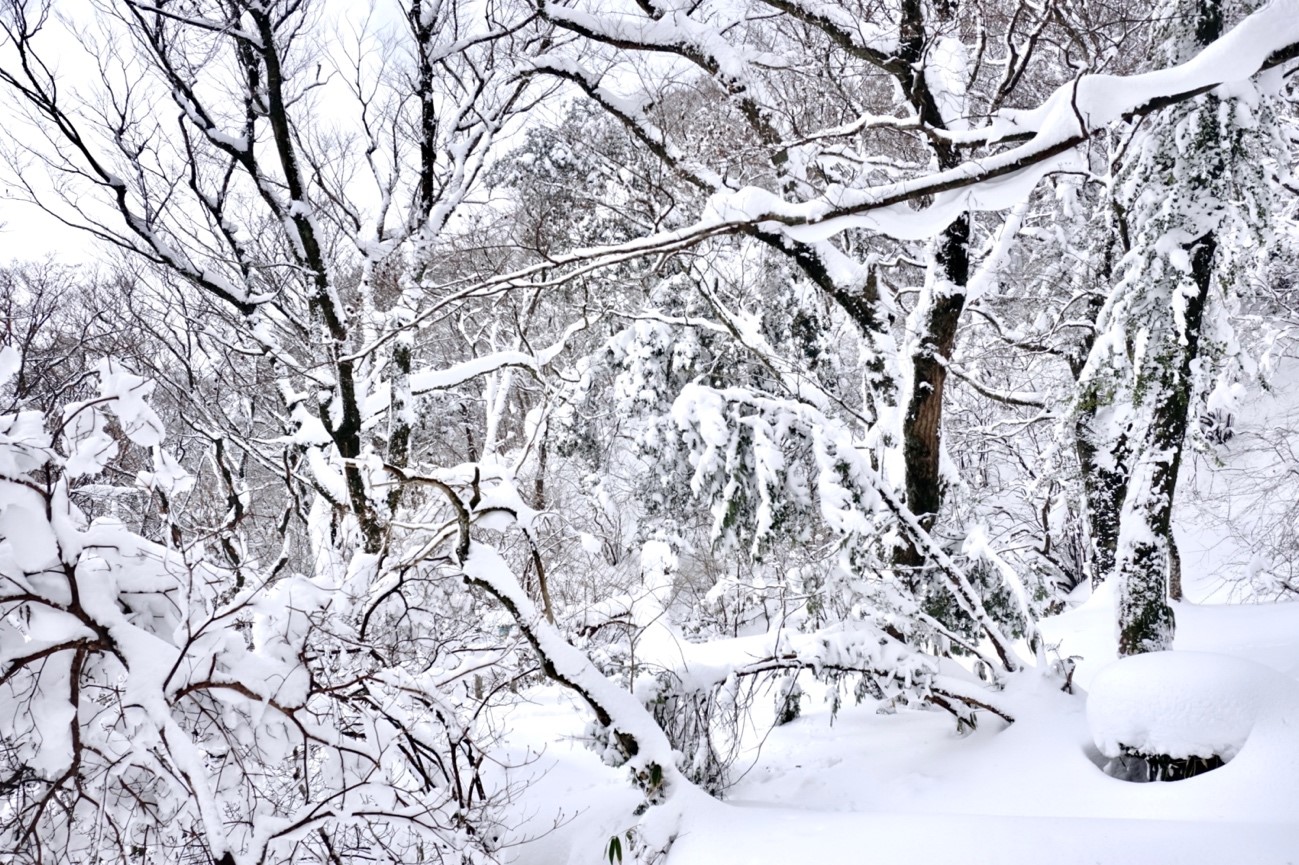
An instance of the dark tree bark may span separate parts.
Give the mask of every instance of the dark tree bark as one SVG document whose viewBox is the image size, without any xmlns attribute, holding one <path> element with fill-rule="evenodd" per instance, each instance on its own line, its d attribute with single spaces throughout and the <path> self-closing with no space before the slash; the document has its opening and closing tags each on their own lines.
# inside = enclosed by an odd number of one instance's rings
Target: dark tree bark
<svg viewBox="0 0 1299 865">
<path fill-rule="evenodd" d="M 1071 373 L 1084 389 L 1075 420 L 1075 451 L 1078 458 L 1084 493 L 1084 505 L 1088 539 L 1087 574 L 1093 587 L 1098 586 L 1114 572 L 1123 504 L 1127 494 L 1130 470 L 1131 442 L 1126 431 L 1114 440 L 1102 441 L 1097 421 L 1102 401 L 1093 383 L 1085 380 L 1087 359 L 1095 344 L 1097 332 L 1093 328 L 1086 330 L 1076 353 L 1069 357 Z M 1124 212 L 1117 202 L 1111 202 L 1109 217 L 1096 230 L 1102 237 L 1101 263 L 1087 308 L 1086 319 L 1098 323 L 1105 304 L 1105 296 L 1113 280 L 1116 257 L 1130 249 L 1130 240 Z"/>
<path fill-rule="evenodd" d="M 971 216 L 963 213 L 942 232 L 935 249 L 936 277 L 928 310 L 924 310 L 923 323 L 911 361 L 913 373 L 902 429 L 907 505 L 927 532 L 933 529 L 944 499 L 945 483 L 941 475 L 943 402 L 948 360 L 952 357 L 965 300 L 970 270 L 969 248 Z M 925 77 L 923 60 L 928 37 L 921 0 L 903 0 L 898 56 L 907 71 L 899 77 L 905 94 L 925 124 L 935 129 L 946 129 L 946 123 Z M 928 557 L 910 541 L 895 550 L 894 565 L 911 569 L 922 567 Z M 954 146 L 937 139 L 933 145 L 939 169 L 947 170 L 961 164 L 961 154 Z"/>
<path fill-rule="evenodd" d="M 947 361 L 951 358 L 966 297 L 965 289 L 969 276 L 969 215 L 964 215 L 945 230 L 939 241 L 936 257 L 941 279 L 935 287 L 931 306 L 927 311 L 918 347 L 912 357 L 913 379 L 903 430 L 907 504 L 927 531 L 933 528 L 943 501 L 945 483 L 941 474 L 943 397 L 947 375 Z M 927 557 L 909 542 L 898 550 L 894 564 L 910 568 L 922 567 Z"/>
</svg>

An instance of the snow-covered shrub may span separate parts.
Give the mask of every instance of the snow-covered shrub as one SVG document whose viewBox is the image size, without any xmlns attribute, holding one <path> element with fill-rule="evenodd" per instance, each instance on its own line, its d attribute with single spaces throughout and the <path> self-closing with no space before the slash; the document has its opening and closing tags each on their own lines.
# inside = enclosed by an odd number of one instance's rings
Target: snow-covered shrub
<svg viewBox="0 0 1299 865">
<path fill-rule="evenodd" d="M 50 415 L 18 408 L 0 416 L 0 856 L 14 863 L 132 861 L 307 862 L 364 852 L 371 861 L 474 861 L 493 844 L 492 796 L 479 771 L 484 758 L 459 708 L 428 669 L 367 646 L 341 585 L 373 563 L 362 555 L 342 574 L 325 565 L 313 574 L 284 573 L 274 580 L 249 574 L 239 591 L 229 571 L 208 563 L 202 542 L 186 545 L 151 543 L 110 518 L 89 521 L 70 499 L 72 486 L 84 478 L 103 480 L 125 449 L 151 453 L 152 470 L 137 473 L 134 484 L 175 494 L 194 482 L 165 448 L 164 429 L 147 401 L 153 384 L 109 360 L 94 370 L 99 394 Z M 5 373 L 16 369 L 16 351 L 7 347 L 0 354 Z"/>
<path fill-rule="evenodd" d="M 1234 657 L 1192 652 L 1156 652 L 1125 658 L 1104 668 L 1093 680 L 1087 702 L 1087 720 L 1096 746 L 1109 761 L 1104 768 L 1110 774 L 1127 780 L 1146 781 L 1180 780 L 1215 769 L 1232 760 L 1244 748 L 1259 724 L 1271 721 L 1281 707 L 1294 704 L 1295 686 L 1293 680 L 1259 664 Z"/>
</svg>

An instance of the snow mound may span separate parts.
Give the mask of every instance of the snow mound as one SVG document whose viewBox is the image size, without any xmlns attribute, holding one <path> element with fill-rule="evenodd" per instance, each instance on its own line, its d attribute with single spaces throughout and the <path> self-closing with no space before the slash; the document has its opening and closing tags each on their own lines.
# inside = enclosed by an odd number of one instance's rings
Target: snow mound
<svg viewBox="0 0 1299 865">
<path fill-rule="evenodd" d="M 1092 682 L 1085 713 L 1094 743 L 1105 756 L 1118 757 L 1125 748 L 1147 755 L 1164 755 L 1175 758 L 1214 757 L 1231 760 L 1245 745 L 1258 724 L 1299 705 L 1299 687 L 1294 680 L 1254 662 L 1235 657 L 1206 653 L 1174 651 L 1145 654 L 1124 658 L 1103 668 Z"/>
</svg>

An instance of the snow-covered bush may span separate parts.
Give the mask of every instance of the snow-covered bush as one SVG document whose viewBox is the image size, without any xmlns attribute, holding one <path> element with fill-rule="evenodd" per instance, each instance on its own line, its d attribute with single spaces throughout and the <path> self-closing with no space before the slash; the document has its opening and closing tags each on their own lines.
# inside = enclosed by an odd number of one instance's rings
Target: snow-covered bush
<svg viewBox="0 0 1299 865">
<path fill-rule="evenodd" d="M 407 665 L 366 645 L 340 584 L 353 575 L 328 569 L 261 580 L 249 574 L 238 591 L 230 572 L 209 563 L 202 542 L 184 546 L 147 541 L 110 518 L 88 521 L 69 496 L 81 479 L 103 480 L 124 451 L 147 449 L 154 466 L 134 476 L 135 485 L 176 495 L 194 482 L 167 451 L 162 426 L 147 400 L 153 384 L 109 360 L 95 369 L 98 396 L 67 405 L 53 417 L 19 407 L 0 416 L 0 852 L 10 862 L 305 862 L 359 852 L 379 861 L 469 861 L 493 845 L 491 792 L 479 772 L 483 759 L 469 725 L 426 665 Z M 6 376 L 18 366 L 17 350 L 6 346 L 0 354 Z"/>
<path fill-rule="evenodd" d="M 1294 680 L 1257 663 L 1229 656 L 1180 651 L 1150 653 L 1122 659 L 1101 670 L 1092 682 L 1087 702 L 1087 719 L 1095 745 L 1108 760 L 1106 772 L 1131 781 L 1177 781 L 1214 769 L 1233 759 L 1246 746 L 1257 726 L 1271 727 L 1297 704 Z M 1271 743 L 1256 744 L 1265 750 Z"/>
</svg>

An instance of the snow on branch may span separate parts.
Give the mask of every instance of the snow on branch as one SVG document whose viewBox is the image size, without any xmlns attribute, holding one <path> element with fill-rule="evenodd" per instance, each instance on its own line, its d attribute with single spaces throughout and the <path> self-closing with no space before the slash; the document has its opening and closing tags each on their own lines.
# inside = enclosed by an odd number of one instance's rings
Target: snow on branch
<svg viewBox="0 0 1299 865">
<path fill-rule="evenodd" d="M 390 665 L 376 651 L 358 651 L 353 626 L 327 566 L 311 577 L 289 574 L 273 579 L 248 573 L 242 590 L 234 575 L 205 561 L 200 547 L 169 547 L 143 538 L 113 519 L 88 520 L 71 502 L 73 476 L 99 474 L 115 462 L 121 442 L 108 433 L 101 413 L 112 410 L 128 442 L 153 448 L 156 470 L 140 474 L 140 484 L 170 493 L 187 481 L 182 468 L 159 449 L 164 430 L 147 402 L 152 383 L 105 361 L 98 368 L 101 395 L 48 417 L 29 411 L 0 416 L 0 795 L 0 850 L 19 852 L 18 862 L 97 862 L 132 858 L 140 847 L 174 861 L 216 861 L 240 865 L 284 863 L 337 850 L 353 856 L 361 836 L 406 862 L 416 846 L 457 852 L 456 861 L 476 861 L 483 842 L 464 830 L 468 818 L 483 826 L 482 802 L 448 750 L 477 762 L 465 724 L 432 682 Z"/>
<path fill-rule="evenodd" d="M 466 502 L 451 482 L 435 477 L 410 474 L 392 465 L 384 467 L 403 484 L 429 485 L 442 493 L 454 513 L 456 530 L 455 558 L 466 581 L 487 591 L 503 605 L 537 654 L 547 675 L 575 691 L 590 705 L 600 723 L 611 731 L 629 762 L 635 781 L 655 801 L 685 782 L 679 774 L 673 749 L 662 731 L 632 694 L 605 677 L 583 652 L 574 647 L 534 604 L 505 560 L 493 547 L 474 541 L 470 533 L 479 513 L 494 510 L 517 516 L 512 509 L 481 498 L 480 471 L 474 470 L 474 495 Z"/>
<path fill-rule="evenodd" d="M 1024 199 L 1043 177 L 1055 171 L 1083 166 L 1074 151 L 1098 132 L 1127 117 L 1186 101 L 1220 85 L 1247 80 L 1262 71 L 1299 57 L 1299 0 L 1276 0 L 1250 16 L 1192 60 L 1172 68 L 1136 75 L 1085 75 L 1059 88 L 1034 110 L 1003 110 L 990 125 L 952 138 L 959 144 L 1021 143 L 998 153 L 977 156 L 955 167 L 896 182 L 861 188 L 830 187 L 822 196 L 792 203 L 769 191 L 753 187 L 715 192 L 701 218 L 692 226 L 648 236 L 617 246 L 579 250 L 492 280 L 498 284 L 522 281 L 574 262 L 619 262 L 629 253 L 664 252 L 691 246 L 709 237 L 755 227 L 781 232 L 799 242 L 823 240 L 853 228 L 863 228 L 906 240 L 932 237 L 963 212 L 1007 210 Z M 919 211 L 912 208 L 911 202 L 933 198 L 932 204 Z"/>
<path fill-rule="evenodd" d="M 845 673 L 865 675 L 874 682 L 885 696 L 907 700 L 930 701 L 949 709 L 950 700 L 971 708 L 985 709 L 1010 723 L 1013 719 L 1010 709 L 999 704 L 996 692 L 955 663 L 914 650 L 866 621 L 849 621 L 806 632 L 780 630 L 756 636 L 714 640 L 704 644 L 676 644 L 678 663 L 663 666 L 682 692 L 709 692 L 741 678 L 779 671 L 809 670 L 815 673 Z M 672 656 L 666 654 L 656 662 L 663 664 Z"/>
</svg>

